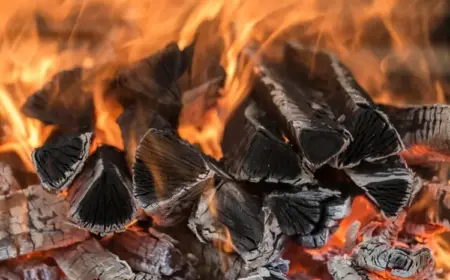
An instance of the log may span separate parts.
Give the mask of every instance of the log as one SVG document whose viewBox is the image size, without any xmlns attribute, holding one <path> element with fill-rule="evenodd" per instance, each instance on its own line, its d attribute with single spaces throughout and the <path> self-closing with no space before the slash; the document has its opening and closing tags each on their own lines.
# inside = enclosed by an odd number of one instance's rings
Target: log
<svg viewBox="0 0 450 280">
<path fill-rule="evenodd" d="M 284 62 L 287 68 L 287 72 L 298 87 L 308 94 L 311 109 L 320 113 L 324 112 L 348 130 L 351 134 L 352 138 L 348 147 L 339 156 L 335 165 L 341 168 L 355 166 L 363 160 L 368 161 L 373 161 L 389 157 L 405 149 L 397 132 L 384 113 L 379 111 L 368 94 L 356 81 L 347 67 L 333 55 L 324 51 L 310 48 L 301 45 L 296 42 L 289 42 L 284 49 Z"/>
<path fill-rule="evenodd" d="M 206 191 L 200 199 L 196 209 L 192 214 L 189 220 L 188 226 L 197 236 L 203 242 L 218 242 L 224 244 L 224 251 L 231 247 L 246 263 L 246 266 L 253 269 L 267 265 L 279 257 L 285 238 L 277 221 L 274 214 L 266 207 L 262 207 L 259 198 L 252 195 L 246 191 L 245 184 L 228 181 L 222 181 L 213 189 Z"/>
<path fill-rule="evenodd" d="M 59 125 L 69 127 L 85 127 L 92 128 L 95 120 L 95 113 L 93 101 L 93 93 L 85 88 L 83 84 L 82 68 L 75 68 L 73 69 L 60 72 L 52 77 L 51 81 L 45 84 L 43 88 L 29 97 L 21 109 L 26 116 L 37 119 L 46 124 Z"/>
<path fill-rule="evenodd" d="M 113 146 L 105 145 L 98 148 L 93 155 L 90 156 L 82 172 L 69 190 L 68 194 L 69 208 L 68 216 L 76 225 L 93 233 L 103 235 L 118 231 L 123 231 L 126 225 L 130 223 L 137 213 L 137 204 L 134 199 L 132 192 L 132 186 L 131 175 L 128 169 L 124 153 Z"/>
<path fill-rule="evenodd" d="M 265 110 L 274 118 L 278 120 L 283 130 L 283 132 L 292 144 L 305 160 L 309 164 L 313 167 L 319 167 L 328 162 L 334 157 L 346 149 L 350 141 L 351 137 L 350 133 L 333 120 L 323 116 L 318 116 L 307 104 L 308 99 L 307 94 L 297 87 L 294 81 L 289 79 L 284 70 L 260 61 L 254 67 L 255 82 L 254 89 L 254 98 L 260 105 Z"/>
<path fill-rule="evenodd" d="M 40 185 L 34 185 L 7 196 L 0 197 L 0 260 L 4 260 L 27 254 L 34 252 L 48 250 L 69 245 L 86 239 L 88 235 L 85 231 L 80 230 L 70 224 L 66 218 L 66 214 L 68 206 L 63 197 L 57 197 L 47 193 Z"/>
<path fill-rule="evenodd" d="M 158 222 L 162 225 L 172 225 L 177 223 L 182 219 L 188 216 L 187 212 L 201 193 L 205 185 L 208 184 L 214 173 L 209 167 L 202 154 L 190 145 L 180 139 L 171 132 L 150 129 L 142 139 L 136 151 L 136 158 L 133 168 L 134 195 L 147 214 L 153 217 L 157 217 Z"/>
<path fill-rule="evenodd" d="M 20 276 L 20 279 L 27 280 L 62 280 L 65 278 L 60 275 L 57 265 L 49 265 L 42 261 L 27 261 L 26 263 L 20 264 L 14 267 L 15 273 Z"/>
<path fill-rule="evenodd" d="M 122 260 L 126 261 L 134 271 L 141 272 L 162 278 L 167 277 L 175 277 L 175 275 L 183 275 L 185 280 L 196 279 L 196 272 L 189 261 L 170 241 L 153 236 L 147 232 L 139 231 L 126 231 L 122 233 L 115 234 L 110 243 L 108 248 Z"/>
<path fill-rule="evenodd" d="M 15 192 L 19 190 L 20 188 L 18 183 L 14 177 L 12 168 L 8 165 L 2 162 L 0 162 L 0 196 L 5 196 Z"/>
<path fill-rule="evenodd" d="M 97 240 L 93 239 L 90 239 L 85 241 L 53 252 L 53 258 L 69 280 L 90 279 L 108 280 L 111 279 L 133 279 L 135 276 L 130 267 L 126 262 L 121 260 L 115 255 L 103 248 Z"/>
<path fill-rule="evenodd" d="M 58 193 L 67 189 L 71 184 L 75 178 L 82 170 L 88 158 L 93 135 L 90 131 L 73 136 L 62 136 L 51 142 L 47 141 L 43 146 L 35 149 L 32 153 L 31 157 L 37 173 L 44 189 L 53 193 Z"/>
</svg>

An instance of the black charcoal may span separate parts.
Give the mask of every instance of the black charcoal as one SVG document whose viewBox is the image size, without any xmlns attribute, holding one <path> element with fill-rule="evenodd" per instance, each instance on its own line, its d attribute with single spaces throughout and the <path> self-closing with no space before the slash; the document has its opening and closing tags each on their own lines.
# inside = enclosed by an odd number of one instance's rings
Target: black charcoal
<svg viewBox="0 0 450 280">
<path fill-rule="evenodd" d="M 31 155 L 33 163 L 42 185 L 46 190 L 54 193 L 58 193 L 68 188 L 76 177 L 82 170 L 89 155 L 90 147 L 93 136 L 92 132 L 88 132 L 73 136 L 63 136 L 58 138 L 50 143 L 46 143 L 41 147 L 34 150 Z"/>
<path fill-rule="evenodd" d="M 119 231 L 123 231 L 126 225 L 130 223 L 137 213 L 137 207 L 132 192 L 132 183 L 131 176 L 127 167 L 124 153 L 112 146 L 105 145 L 98 148 L 94 154 L 90 156 L 82 172 L 69 190 L 68 199 L 70 203 L 69 212 L 69 217 L 76 225 L 93 233 L 103 235 L 113 232 Z"/>
<path fill-rule="evenodd" d="M 193 147 L 180 139 L 173 132 L 161 131 L 154 129 L 150 129 L 141 140 L 136 152 L 136 158 L 133 168 L 134 195 L 147 214 L 156 217 L 160 217 L 159 221 L 164 223 L 164 225 L 168 225 L 178 222 L 180 218 L 186 217 L 186 209 L 190 208 L 199 196 L 214 174 L 208 166 L 202 154 Z"/>
</svg>

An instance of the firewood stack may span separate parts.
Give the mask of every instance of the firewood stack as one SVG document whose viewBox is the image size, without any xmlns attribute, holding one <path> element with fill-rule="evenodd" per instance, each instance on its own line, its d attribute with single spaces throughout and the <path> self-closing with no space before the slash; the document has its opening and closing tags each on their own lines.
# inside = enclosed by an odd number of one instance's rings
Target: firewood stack
<svg viewBox="0 0 450 280">
<path fill-rule="evenodd" d="M 9 263 L 15 258 L 43 251 L 31 273 L 45 268 L 47 275 L 62 275 L 68 279 L 195 279 L 200 276 L 204 279 L 287 279 L 289 262 L 282 255 L 288 240 L 306 249 L 319 249 L 325 247 L 344 219 L 349 215 L 354 197 L 365 196 L 378 210 L 383 222 L 377 232 L 372 225 L 370 234 L 358 239 L 364 231 L 357 231 L 349 250 L 339 249 L 339 254 L 322 258 L 324 263 L 328 262 L 329 279 L 375 279 L 386 276 L 423 279 L 434 275 L 434 263 L 430 249 L 409 242 L 409 248 L 402 248 L 395 242 L 410 223 L 405 214 L 415 201 L 416 195 L 422 196 L 432 188 L 421 188 L 425 182 L 408 166 L 400 152 L 419 145 L 442 153 L 448 151 L 450 143 L 450 107 L 443 105 L 399 108 L 375 103 L 336 57 L 324 51 L 311 49 L 296 42 L 284 43 L 282 59 L 256 54 L 250 45 L 242 54 L 253 61 L 253 86 L 250 93 L 227 122 L 222 143 L 223 158 L 217 160 L 205 154 L 197 147 L 180 138 L 177 131 L 180 116 L 187 112 L 205 111 L 216 105 L 226 73 L 214 59 L 208 60 L 209 74 L 199 76 L 194 44 L 182 50 L 173 42 L 157 53 L 117 72 L 108 85 L 107 94 L 123 105 L 124 111 L 117 121 L 121 129 L 125 151 L 106 145 L 94 147 L 95 132 L 93 94 L 82 85 L 82 69 L 67 70 L 56 75 L 47 85 L 28 99 L 22 109 L 26 115 L 57 127 L 44 145 L 33 152 L 32 157 L 41 184 L 19 190 L 7 167 L 0 166 L 1 215 L 0 226 L 0 260 L 8 261 L 0 267 L 10 279 L 20 279 L 18 265 Z M 54 261 L 50 264 L 41 261 L 48 257 Z M 45 276 L 38 279 L 56 279 L 55 276 Z"/>
</svg>

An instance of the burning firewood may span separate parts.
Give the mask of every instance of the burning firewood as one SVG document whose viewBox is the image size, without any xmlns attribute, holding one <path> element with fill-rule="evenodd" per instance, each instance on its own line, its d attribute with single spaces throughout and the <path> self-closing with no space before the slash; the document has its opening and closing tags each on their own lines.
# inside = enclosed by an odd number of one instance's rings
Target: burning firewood
<svg viewBox="0 0 450 280">
<path fill-rule="evenodd" d="M 51 142 L 47 141 L 42 147 L 35 149 L 32 153 L 32 160 L 43 187 L 49 192 L 58 193 L 68 188 L 75 178 L 82 170 L 89 155 L 90 147 L 93 135 L 91 132 L 87 132 L 74 136 L 62 136 Z"/>
<path fill-rule="evenodd" d="M 90 156 L 82 172 L 75 181 L 69 190 L 68 197 L 70 204 L 68 216 L 76 225 L 93 233 L 102 235 L 117 231 L 123 230 L 126 225 L 132 221 L 137 211 L 137 207 L 132 192 L 132 185 L 131 176 L 128 170 L 124 153 L 112 146 L 105 145 L 98 148 L 94 154 Z"/>
<path fill-rule="evenodd" d="M 403 144 L 397 132 L 383 112 L 379 111 L 369 96 L 353 77 L 348 69 L 334 56 L 324 51 L 309 49 L 295 43 L 285 45 L 285 61 L 290 75 L 298 87 L 308 94 L 308 100 L 313 111 L 323 111 L 326 107 L 326 113 L 350 132 L 352 137 L 349 146 L 338 156 L 336 165 L 340 167 L 350 167 L 359 164 L 362 160 L 373 161 L 391 156 L 403 150 Z"/>
<path fill-rule="evenodd" d="M 434 104 L 436 105 L 408 106 L 403 108 L 386 105 L 378 105 L 388 115 L 391 122 L 393 123 L 403 139 L 404 143 L 409 147 L 416 145 L 424 145 L 439 152 L 448 152 L 450 149 L 450 105 Z"/>
<path fill-rule="evenodd" d="M 8 195 L 20 189 L 18 183 L 14 177 L 12 168 L 8 165 L 4 163 L 0 162 L 0 195 Z"/>
<path fill-rule="evenodd" d="M 52 77 L 51 81 L 44 85 L 42 89 L 29 97 L 23 106 L 22 111 L 25 115 L 39 120 L 46 124 L 52 124 L 72 127 L 74 126 L 83 127 L 85 126 L 92 127 L 95 119 L 95 115 L 93 101 L 92 92 L 84 89 L 82 75 L 83 70 L 79 68 L 60 72 Z"/>
<path fill-rule="evenodd" d="M 201 153 L 188 144 L 177 137 L 174 133 L 165 131 L 159 131 L 155 129 L 150 129 L 142 139 L 136 151 L 136 160 L 133 167 L 134 194 L 141 206 L 148 215 L 162 217 L 164 219 L 158 219 L 166 225 L 170 225 L 179 221 L 180 217 L 186 217 L 185 209 L 189 209 L 203 190 L 204 186 L 214 174 L 208 166 Z"/>
<path fill-rule="evenodd" d="M 277 220 L 270 209 L 261 205 L 260 199 L 252 195 L 245 190 L 246 186 L 241 183 L 226 181 L 222 181 L 215 188 L 205 192 L 192 215 L 189 221 L 189 227 L 197 235 L 200 240 L 206 241 L 219 242 L 223 243 L 226 251 L 229 250 L 236 251 L 243 259 L 249 268 L 255 268 L 267 265 L 280 255 L 283 243 L 285 239 Z"/>
<path fill-rule="evenodd" d="M 78 229 L 70 224 L 66 218 L 67 205 L 63 197 L 59 197 L 49 194 L 39 185 L 34 185 L 5 197 L 0 197 L 0 260 L 4 260 L 27 254 L 33 252 L 47 250 L 54 248 L 63 247 L 86 239 L 88 234 L 84 231 Z"/>
<path fill-rule="evenodd" d="M 313 185 L 306 185 L 283 191 L 276 191 L 267 195 L 265 199 L 265 203 L 275 215 L 282 230 L 286 235 L 291 236 L 304 247 L 309 248 L 320 248 L 326 245 L 330 236 L 337 229 L 340 221 L 350 213 L 351 202 L 351 198 L 336 190 L 332 190 Z"/>
<path fill-rule="evenodd" d="M 299 185 L 312 180 L 312 173 L 304 167 L 301 159 L 294 151 L 290 145 L 284 142 L 282 136 L 277 130 L 277 124 L 272 120 L 252 101 L 249 105 L 246 104 L 234 114 L 233 118 L 228 123 L 224 135 L 222 146 L 224 157 L 221 161 L 225 171 L 231 175 L 235 180 L 253 182 L 286 183 L 292 185 Z"/>
<path fill-rule="evenodd" d="M 196 273 L 192 266 L 175 246 L 175 245 L 166 240 L 162 240 L 143 231 L 127 231 L 125 232 L 116 234 L 112 239 L 109 247 L 112 252 L 119 256 L 120 259 L 126 261 L 134 271 L 143 272 L 158 277 L 175 277 L 175 275 L 184 275 L 183 280 L 196 279 Z"/>
<path fill-rule="evenodd" d="M 408 168 L 405 162 L 398 156 L 392 156 L 389 158 L 372 163 L 364 162 L 353 168 L 344 170 L 357 186 L 363 189 L 368 197 L 375 203 L 386 216 L 394 216 L 411 203 L 413 196 L 413 187 L 414 179 L 412 171 Z"/>
<path fill-rule="evenodd" d="M 351 134 L 337 123 L 331 119 L 317 116 L 311 108 L 305 102 L 308 98 L 303 91 L 298 88 L 293 80 L 291 80 L 282 72 L 261 62 L 254 67 L 254 72 L 256 76 L 254 98 L 266 111 L 270 113 L 272 118 L 277 118 L 280 122 L 288 139 L 301 154 L 309 164 L 314 167 L 323 165 L 346 149 L 351 139 Z"/>
</svg>

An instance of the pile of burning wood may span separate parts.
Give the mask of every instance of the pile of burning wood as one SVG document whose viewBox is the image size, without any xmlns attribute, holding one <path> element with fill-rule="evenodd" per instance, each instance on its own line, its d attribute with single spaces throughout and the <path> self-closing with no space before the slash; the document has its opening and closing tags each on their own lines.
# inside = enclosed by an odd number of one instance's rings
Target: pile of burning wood
<svg viewBox="0 0 450 280">
<path fill-rule="evenodd" d="M 200 64 L 195 44 L 182 50 L 173 44 L 127 68 L 120 69 L 107 85 L 108 98 L 113 98 L 125 108 L 117 121 L 121 129 L 126 151 L 107 145 L 95 145 L 95 113 L 92 93 L 83 84 L 95 75 L 84 69 L 74 69 L 59 73 L 42 89 L 29 98 L 22 109 L 25 114 L 55 128 L 45 144 L 33 152 L 32 157 L 41 184 L 21 189 L 7 166 L 1 166 L 0 187 L 0 234 L 0 269 L 7 279 L 211 279 L 314 279 L 361 279 L 400 278 L 431 279 L 438 276 L 431 251 L 426 245 L 426 237 L 449 225 L 446 215 L 449 208 L 445 203 L 446 186 L 437 184 L 429 167 L 433 161 L 413 153 L 417 145 L 437 153 L 448 151 L 450 136 L 450 107 L 443 105 L 398 108 L 374 103 L 339 60 L 327 52 L 314 50 L 294 42 L 284 43 L 282 59 L 263 54 L 257 55 L 250 46 L 241 54 L 253 62 L 253 86 L 251 92 L 227 123 L 221 145 L 223 157 L 218 161 L 180 138 L 177 131 L 180 114 L 196 114 L 206 112 L 220 101 L 219 89 L 224 85 L 225 73 L 216 60 L 204 76 L 195 76 L 191 70 Z M 330 239 L 350 212 L 353 199 L 364 195 L 379 211 L 379 219 L 363 227 L 356 221 L 348 230 L 344 247 L 327 246 Z M 295 243 L 328 271 L 319 276 L 314 272 L 288 276 L 289 260 L 282 259 L 286 244 Z M 412 219 L 410 209 L 429 194 L 441 208 L 436 220 Z M 320 253 L 307 253 L 309 249 L 321 249 Z M 23 257 L 35 260 L 24 264 Z"/>
</svg>

